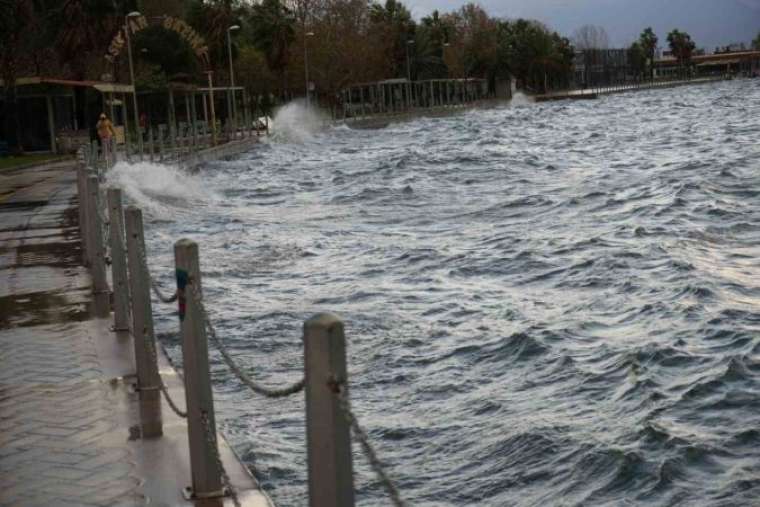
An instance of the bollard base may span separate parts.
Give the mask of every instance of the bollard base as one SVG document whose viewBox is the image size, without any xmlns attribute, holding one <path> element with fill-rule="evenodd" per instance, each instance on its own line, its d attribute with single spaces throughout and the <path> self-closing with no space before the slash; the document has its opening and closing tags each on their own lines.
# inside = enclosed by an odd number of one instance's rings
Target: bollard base
<svg viewBox="0 0 760 507">
<path fill-rule="evenodd" d="M 185 500 L 189 501 L 200 500 L 206 500 L 210 499 L 223 498 L 229 495 L 229 490 L 225 487 L 219 490 L 214 491 L 206 493 L 196 493 L 191 486 L 187 486 L 182 489 L 182 494 Z"/>
</svg>

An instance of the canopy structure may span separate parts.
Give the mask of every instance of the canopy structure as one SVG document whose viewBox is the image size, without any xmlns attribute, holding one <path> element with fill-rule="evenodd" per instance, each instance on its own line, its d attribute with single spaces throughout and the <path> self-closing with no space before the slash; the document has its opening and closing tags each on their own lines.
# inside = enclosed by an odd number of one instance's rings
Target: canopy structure
<svg viewBox="0 0 760 507">
<path fill-rule="evenodd" d="M 72 80 L 38 76 L 16 78 L 16 94 L 21 128 L 18 134 L 23 148 L 31 150 L 47 150 L 56 153 L 63 151 L 70 151 L 90 139 L 89 129 L 95 125 L 99 112 L 108 111 L 117 128 L 117 140 L 122 142 L 126 140 L 125 132 L 127 128 L 126 96 L 134 93 L 134 86 L 127 84 L 89 80 Z M 88 90 L 96 92 L 96 96 L 88 95 Z M 117 116 L 121 117 L 121 122 L 117 122 Z M 0 86 L 5 84 L 0 80 Z"/>
</svg>

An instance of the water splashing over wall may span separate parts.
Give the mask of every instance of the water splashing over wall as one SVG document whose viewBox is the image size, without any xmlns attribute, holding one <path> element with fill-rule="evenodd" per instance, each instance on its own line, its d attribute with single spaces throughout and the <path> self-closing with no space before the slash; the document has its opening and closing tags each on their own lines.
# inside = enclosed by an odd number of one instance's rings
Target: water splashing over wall
<svg viewBox="0 0 760 507">
<path fill-rule="evenodd" d="M 513 97 L 510 102 L 510 106 L 524 106 L 534 104 L 533 100 L 530 96 L 518 91 L 514 93 Z"/>
<path fill-rule="evenodd" d="M 275 114 L 271 130 L 273 139 L 281 141 L 302 143 L 308 141 L 318 132 L 323 129 L 329 119 L 324 112 L 314 107 L 307 108 L 305 100 L 301 99 L 290 102 L 279 109 Z"/>
<path fill-rule="evenodd" d="M 148 162 L 127 163 L 119 161 L 107 175 L 107 185 L 121 188 L 131 202 L 148 212 L 161 218 L 169 218 L 174 214 L 171 208 L 186 207 L 215 199 L 215 193 L 208 188 L 208 183 L 198 175 L 189 174 L 176 167 Z"/>
</svg>

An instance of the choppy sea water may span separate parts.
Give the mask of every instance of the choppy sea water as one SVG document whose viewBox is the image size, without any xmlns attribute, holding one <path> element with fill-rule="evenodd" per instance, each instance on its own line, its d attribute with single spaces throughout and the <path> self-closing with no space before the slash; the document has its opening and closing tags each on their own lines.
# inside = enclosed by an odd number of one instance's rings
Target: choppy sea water
<svg viewBox="0 0 760 507">
<path fill-rule="evenodd" d="M 333 127 L 314 133 L 297 130 L 293 121 L 237 161 L 212 163 L 191 176 L 156 164 L 119 165 L 110 176 L 145 213 L 150 268 L 167 290 L 173 286 L 172 242 L 187 236 L 200 243 L 205 295 L 216 326 L 237 359 L 262 383 L 279 386 L 302 376 L 302 322 L 318 311 L 332 311 L 345 318 L 353 405 L 404 498 L 414 505 L 560 506 L 635 505 L 743 506 L 760 501 L 760 80 L 616 95 L 596 100 L 500 108 L 435 119 L 420 119 L 373 131 Z M 270 402 L 240 386 L 215 352 L 211 353 L 218 419 L 229 440 L 281 507 L 307 504 L 303 396 Z M 388 505 L 384 492 L 355 448 L 356 486 L 360 505 Z M 181 365 L 176 318 L 167 307 L 156 306 L 157 330 L 174 360 Z"/>
</svg>

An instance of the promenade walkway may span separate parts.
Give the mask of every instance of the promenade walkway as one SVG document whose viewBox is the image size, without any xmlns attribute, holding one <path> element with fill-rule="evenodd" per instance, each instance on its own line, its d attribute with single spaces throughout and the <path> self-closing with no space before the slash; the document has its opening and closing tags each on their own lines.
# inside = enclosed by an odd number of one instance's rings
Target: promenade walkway
<svg viewBox="0 0 760 507">
<path fill-rule="evenodd" d="M 76 173 L 71 162 L 30 169 L 0 172 L 0 506 L 51 506 L 204 505 L 184 500 L 181 489 L 190 484 L 190 477 L 186 423 L 163 405 L 164 436 L 144 441 L 138 434 L 139 410 L 137 396 L 130 388 L 134 370 L 130 334 L 117 335 L 110 330 L 111 320 L 91 318 L 91 278 L 82 264 L 77 220 Z M 219 441 L 221 458 L 243 506 L 263 506 L 271 505 L 247 470 L 234 455 L 222 437 Z M 159 367 L 175 400 L 185 400 L 182 384 L 162 353 Z M 228 497 L 223 504 L 233 505 Z"/>
</svg>

